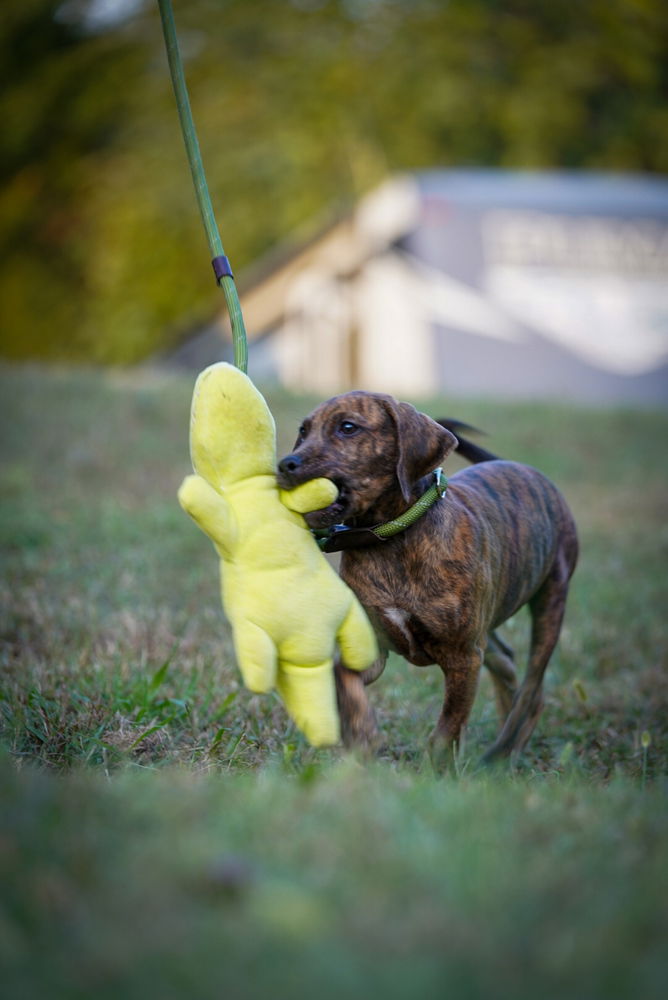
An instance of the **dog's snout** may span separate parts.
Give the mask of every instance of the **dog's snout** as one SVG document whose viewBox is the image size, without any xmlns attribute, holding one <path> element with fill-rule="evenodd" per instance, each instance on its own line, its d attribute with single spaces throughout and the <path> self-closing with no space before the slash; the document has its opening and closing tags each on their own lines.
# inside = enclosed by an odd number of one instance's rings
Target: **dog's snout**
<svg viewBox="0 0 668 1000">
<path fill-rule="evenodd" d="M 286 456 L 278 462 L 278 469 L 280 474 L 287 480 L 292 479 L 298 472 L 302 464 L 302 460 L 300 456 L 294 453 Z"/>
</svg>

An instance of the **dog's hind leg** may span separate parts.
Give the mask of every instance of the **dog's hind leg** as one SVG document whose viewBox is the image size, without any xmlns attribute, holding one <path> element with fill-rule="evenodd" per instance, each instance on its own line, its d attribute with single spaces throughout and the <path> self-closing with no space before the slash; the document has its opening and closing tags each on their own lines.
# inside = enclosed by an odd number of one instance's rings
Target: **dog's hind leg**
<svg viewBox="0 0 668 1000">
<path fill-rule="evenodd" d="M 543 694 L 542 687 L 545 670 L 558 640 L 565 609 L 570 570 L 565 558 L 558 557 L 550 575 L 529 603 L 532 621 L 530 653 L 527 673 L 515 698 L 503 728 L 496 741 L 483 757 L 484 764 L 520 751 L 526 746 L 540 716 L 543 705 Z"/>
<path fill-rule="evenodd" d="M 335 676 L 337 699 L 341 728 L 341 734 L 345 746 L 370 749 L 377 745 L 379 739 L 375 717 L 364 688 L 379 677 L 386 664 L 387 652 L 382 652 L 378 659 L 367 670 L 360 672 L 350 670 L 337 660 L 335 667 Z"/>
<path fill-rule="evenodd" d="M 484 664 L 489 671 L 494 684 L 496 705 L 501 725 L 502 727 L 511 709 L 517 689 L 517 677 L 515 669 L 513 651 L 497 633 L 493 631 L 488 635 L 488 643 L 484 656 Z"/>
</svg>

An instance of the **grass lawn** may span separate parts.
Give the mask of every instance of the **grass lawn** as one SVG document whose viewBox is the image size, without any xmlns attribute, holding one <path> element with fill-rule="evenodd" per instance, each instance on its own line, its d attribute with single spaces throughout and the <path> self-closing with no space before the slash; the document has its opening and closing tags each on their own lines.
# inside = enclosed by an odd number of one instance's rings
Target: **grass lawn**
<svg viewBox="0 0 668 1000">
<path fill-rule="evenodd" d="M 422 405 L 434 415 L 452 415 L 494 432 L 483 442 L 499 454 L 536 464 L 561 486 L 578 520 L 583 547 L 561 640 L 548 674 L 546 708 L 528 751 L 509 773 L 477 774 L 474 764 L 496 730 L 491 685 L 483 678 L 457 779 L 434 776 L 423 751 L 442 696 L 441 671 L 412 668 L 396 657 L 371 692 L 388 749 L 373 764 L 305 745 L 274 696 L 253 696 L 241 688 L 218 598 L 217 561 L 208 541 L 180 511 L 174 494 L 188 466 L 188 412 L 193 379 L 156 372 L 105 373 L 6 367 L 0 371 L 3 410 L 0 485 L 1 604 L 0 615 L 0 966 L 7 995 L 25 997 L 357 997 L 663 997 L 668 989 L 668 683 L 666 672 L 668 414 L 506 403 L 430 400 Z M 283 452 L 313 401 L 269 393 Z M 522 612 L 504 631 L 519 653 L 526 650 L 527 618 Z"/>
</svg>

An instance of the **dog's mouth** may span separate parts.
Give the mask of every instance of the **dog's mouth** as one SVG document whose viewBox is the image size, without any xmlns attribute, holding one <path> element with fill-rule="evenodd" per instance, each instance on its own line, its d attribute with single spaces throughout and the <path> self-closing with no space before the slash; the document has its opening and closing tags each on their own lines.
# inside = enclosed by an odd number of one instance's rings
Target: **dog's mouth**
<svg viewBox="0 0 668 1000">
<path fill-rule="evenodd" d="M 348 494 L 344 485 L 337 481 L 333 480 L 339 491 L 337 498 L 328 506 L 319 510 L 306 513 L 304 516 L 307 523 L 310 528 L 315 529 L 326 528 L 343 521 L 349 506 Z"/>
<path fill-rule="evenodd" d="M 312 479 L 320 476 L 330 479 L 334 484 L 338 491 L 337 497 L 331 504 L 318 510 L 308 512 L 303 515 L 309 528 L 314 530 L 326 528 L 342 522 L 349 513 L 351 505 L 351 495 L 345 483 L 334 475 L 329 475 L 324 471 L 319 471 L 314 474 L 312 466 L 308 471 L 301 462 L 295 470 L 288 467 L 286 460 L 279 464 L 277 472 L 277 483 L 280 488 L 290 490 Z"/>
</svg>

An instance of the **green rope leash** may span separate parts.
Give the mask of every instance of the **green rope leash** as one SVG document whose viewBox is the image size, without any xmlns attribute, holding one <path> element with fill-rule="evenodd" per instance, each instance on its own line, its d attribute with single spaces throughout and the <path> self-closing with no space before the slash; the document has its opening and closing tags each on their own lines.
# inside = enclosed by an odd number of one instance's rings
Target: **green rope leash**
<svg viewBox="0 0 668 1000">
<path fill-rule="evenodd" d="M 232 329 L 235 365 L 246 374 L 247 368 L 247 337 L 239 300 L 231 267 L 225 254 L 213 211 L 190 105 L 173 15 L 171 0 L 158 0 L 171 78 L 183 137 L 196 195 L 212 258 L 212 263 L 217 282 L 224 292 Z M 320 547 L 328 552 L 340 549 L 335 540 L 362 534 L 378 541 L 387 539 L 409 528 L 446 492 L 447 481 L 439 468 L 435 473 L 435 482 L 413 506 L 397 519 L 369 529 L 349 529 L 342 526 L 315 532 Z"/>
<path fill-rule="evenodd" d="M 201 216 L 205 228 L 216 279 L 224 294 L 231 323 L 234 353 L 234 363 L 242 372 L 247 373 L 248 356 L 246 332 L 237 291 L 231 267 L 225 254 L 213 211 L 192 114 L 178 42 L 172 8 L 171 0 L 158 0 L 171 78 L 182 132 Z"/>
</svg>

